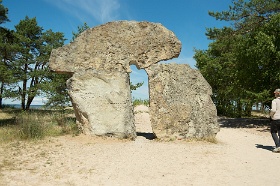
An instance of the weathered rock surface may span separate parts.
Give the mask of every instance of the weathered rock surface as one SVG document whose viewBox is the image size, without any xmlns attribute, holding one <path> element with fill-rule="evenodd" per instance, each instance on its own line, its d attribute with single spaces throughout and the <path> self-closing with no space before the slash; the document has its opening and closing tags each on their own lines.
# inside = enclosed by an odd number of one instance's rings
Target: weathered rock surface
<svg viewBox="0 0 280 186">
<path fill-rule="evenodd" d="M 150 114 L 153 131 L 158 138 L 203 138 L 214 137 L 219 130 L 216 109 L 211 99 L 212 90 L 210 86 L 202 76 L 199 71 L 192 69 L 187 65 L 169 64 L 156 64 L 157 62 L 173 58 L 179 55 L 181 48 L 181 43 L 172 32 L 168 30 L 160 24 L 146 22 L 124 21 L 112 22 L 89 29 L 84 32 L 71 43 L 63 47 L 53 50 L 50 59 L 50 68 L 56 72 L 69 73 L 73 73 L 73 75 L 67 82 L 69 92 L 75 112 L 77 122 L 85 134 L 105 136 L 103 135 L 134 139 L 136 135 L 129 79 L 130 65 L 134 64 L 138 67 L 146 70 L 149 78 L 150 98 Z"/>
<path fill-rule="evenodd" d="M 150 114 L 153 131 L 158 138 L 178 138 L 182 139 L 189 138 L 208 138 L 215 137 L 219 130 L 219 126 L 217 120 L 217 113 L 216 108 L 210 96 L 212 95 L 212 89 L 208 83 L 198 70 L 192 69 L 186 64 L 154 64 L 147 68 L 146 70 L 148 74 L 150 91 Z"/>
<path fill-rule="evenodd" d="M 120 138 L 129 138 L 134 139 L 136 136 L 134 121 L 133 107 L 131 101 L 131 94 L 129 84 L 129 78 L 127 73 L 115 72 L 108 73 L 100 71 L 90 70 L 75 72 L 73 77 L 68 80 L 67 84 L 75 112 L 77 124 L 81 127 L 83 133 L 90 135 L 94 134 L 100 136 L 106 135 L 107 136 L 114 136 Z"/>
<path fill-rule="evenodd" d="M 50 61 L 50 68 L 58 72 L 76 72 L 80 70 L 89 69 L 115 71 L 131 72 L 130 65 L 134 64 L 139 68 L 144 68 L 163 60 L 167 60 L 179 56 L 181 49 L 181 43 L 173 33 L 160 24 L 147 22 L 125 21 L 120 21 L 116 22 L 112 22 L 89 29 L 79 35 L 73 43 L 57 49 L 53 49 Z"/>
<path fill-rule="evenodd" d="M 116 136 L 122 138 L 135 138 L 136 134 L 131 99 L 129 80 L 130 65 L 134 64 L 139 68 L 145 68 L 160 61 L 170 59 L 176 57 L 180 54 L 181 47 L 181 43 L 172 32 L 168 30 L 160 24 L 145 22 L 123 21 L 112 22 L 89 29 L 82 33 L 71 43 L 60 48 L 53 50 L 50 59 L 50 68 L 56 72 L 69 73 L 74 73 L 73 77 L 67 81 L 69 92 L 75 112 L 77 122 L 82 129 L 84 133 L 94 135 L 105 135 Z"/>
</svg>

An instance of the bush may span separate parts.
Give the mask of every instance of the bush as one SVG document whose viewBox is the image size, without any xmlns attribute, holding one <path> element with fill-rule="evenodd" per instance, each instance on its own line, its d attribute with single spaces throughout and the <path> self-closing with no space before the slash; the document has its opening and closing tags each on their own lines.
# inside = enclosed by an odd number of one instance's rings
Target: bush
<svg viewBox="0 0 280 186">
<path fill-rule="evenodd" d="M 80 131 L 76 123 L 76 122 L 75 118 L 67 117 L 68 116 L 64 113 L 59 113 L 61 114 L 57 114 L 54 118 L 57 124 L 57 125 L 61 127 L 61 132 L 64 134 L 69 134 L 76 135 L 80 134 Z"/>
<path fill-rule="evenodd" d="M 150 106 L 149 105 L 149 100 L 148 99 L 144 100 L 140 99 L 133 99 L 133 105 L 134 107 L 140 105 Z"/>
<path fill-rule="evenodd" d="M 45 134 L 46 127 L 41 119 L 41 121 L 40 121 L 37 114 L 31 114 L 26 112 L 22 112 L 16 119 L 16 123 L 19 127 L 20 128 L 19 130 L 20 138 L 23 139 L 40 139 L 44 138 Z"/>
<path fill-rule="evenodd" d="M 17 115 L 16 119 L 16 123 L 15 123 L 18 128 L 19 134 L 19 138 L 22 139 L 42 139 L 47 136 L 57 136 L 67 134 L 78 135 L 80 132 L 76 124 L 75 118 L 71 117 L 68 117 L 68 113 L 63 110 L 42 111 L 38 110 L 32 110 L 28 111 L 25 111 Z"/>
<path fill-rule="evenodd" d="M 32 110 L 24 111 L 16 109 L 6 108 L 8 109 L 2 109 L 0 113 L 0 143 L 23 139 L 25 140 L 42 139 L 48 136 L 56 136 L 68 134 L 75 136 L 81 133 L 76 123 L 73 109 L 45 110 L 40 110 L 36 109 Z"/>
</svg>

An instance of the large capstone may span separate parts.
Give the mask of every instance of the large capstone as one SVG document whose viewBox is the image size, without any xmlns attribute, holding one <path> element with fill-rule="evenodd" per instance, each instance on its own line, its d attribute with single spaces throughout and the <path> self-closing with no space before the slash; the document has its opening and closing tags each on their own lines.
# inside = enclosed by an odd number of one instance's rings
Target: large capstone
<svg viewBox="0 0 280 186">
<path fill-rule="evenodd" d="M 110 22 L 106 24 L 89 29 L 82 33 L 71 44 L 53 50 L 50 59 L 50 68 L 57 72 L 72 72 L 72 73 L 87 69 L 128 72 L 131 72 L 130 65 L 134 64 L 139 68 L 145 68 L 160 61 L 174 58 L 179 56 L 181 49 L 181 43 L 177 38 L 174 33 L 168 30 L 160 24 L 147 22 L 125 21 L 121 21 L 117 22 Z"/>
</svg>

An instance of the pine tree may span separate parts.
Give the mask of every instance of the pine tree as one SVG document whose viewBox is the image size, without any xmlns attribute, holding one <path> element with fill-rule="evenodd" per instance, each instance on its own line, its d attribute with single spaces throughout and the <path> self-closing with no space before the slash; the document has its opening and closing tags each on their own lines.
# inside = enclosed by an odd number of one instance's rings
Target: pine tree
<svg viewBox="0 0 280 186">
<path fill-rule="evenodd" d="M 41 95 L 46 88 L 46 82 L 49 82 L 50 71 L 48 65 L 50 54 L 52 49 L 63 45 L 65 39 L 64 38 L 63 34 L 59 32 L 55 33 L 50 30 L 43 32 L 43 28 L 37 25 L 36 18 L 32 18 L 26 17 L 25 19 L 20 21 L 18 25 L 15 26 L 16 30 L 14 34 L 18 44 L 16 48 L 16 53 L 12 62 L 13 68 L 13 73 L 17 81 L 17 86 L 9 90 L 17 98 L 21 100 L 21 108 L 24 110 L 28 110 L 31 104 L 35 97 Z"/>
<path fill-rule="evenodd" d="M 209 45 L 208 50 L 196 50 L 195 57 L 197 63 L 197 67 L 201 72 L 213 88 L 213 99 L 216 105 L 219 114 L 236 117 L 246 116 L 250 116 L 253 103 L 261 103 L 265 106 L 273 96 L 273 90 L 279 86 L 280 82 L 280 16 L 280 4 L 279 0 L 252 0 L 248 1 L 240 0 L 234 0 L 232 6 L 229 6 L 229 11 L 215 12 L 209 12 L 210 16 L 214 17 L 218 20 L 231 22 L 231 26 L 220 28 L 208 28 L 206 34 L 209 39 L 214 40 Z"/>
<path fill-rule="evenodd" d="M 8 9 L 3 6 L 2 4 L 2 0 L 0 0 L 0 104 L 0 108 L 2 108 L 2 100 L 4 96 L 6 84 L 7 86 L 11 81 L 13 76 L 12 75 L 10 72 L 9 60 L 11 56 L 12 50 L 11 52 L 12 46 L 11 48 L 12 40 L 13 40 L 12 33 L 10 30 L 3 27 L 1 25 L 2 24 L 8 21 L 9 21 L 7 14 L 8 14 Z"/>
<path fill-rule="evenodd" d="M 9 21 L 8 16 L 8 8 L 5 8 L 2 4 L 2 0 L 0 0 L 0 25 L 8 21 Z"/>
</svg>

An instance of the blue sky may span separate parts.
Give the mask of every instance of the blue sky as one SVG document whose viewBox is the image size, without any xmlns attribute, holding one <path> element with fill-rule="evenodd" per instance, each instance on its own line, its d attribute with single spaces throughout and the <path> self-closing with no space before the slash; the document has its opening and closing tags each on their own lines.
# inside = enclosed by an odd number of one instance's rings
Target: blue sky
<svg viewBox="0 0 280 186">
<path fill-rule="evenodd" d="M 2 4 L 9 9 L 8 17 L 12 21 L 1 25 L 11 29 L 27 16 L 31 18 L 36 17 L 38 24 L 46 30 L 51 29 L 55 32 L 62 32 L 67 40 L 65 44 L 69 43 L 72 37 L 72 31 L 77 32 L 77 27 L 86 23 L 91 27 L 97 26 L 111 21 L 122 20 L 146 21 L 160 23 L 168 29 L 174 32 L 175 34 L 182 43 L 182 49 L 179 57 L 167 62 L 174 62 L 182 64 L 188 64 L 195 69 L 195 61 L 193 58 L 194 52 L 194 48 L 199 49 L 207 49 L 210 42 L 205 35 L 206 28 L 218 27 L 219 28 L 229 23 L 219 21 L 208 15 L 208 11 L 221 11 L 228 10 L 232 0 L 3 0 Z M 138 70 L 132 65 L 131 81 L 135 83 L 144 81 L 144 85 L 137 90 L 133 92 L 132 97 L 142 99 L 148 99 L 148 81 L 146 72 L 143 70 Z M 43 98 L 36 98 L 33 103 L 34 105 L 42 103 Z M 11 100 L 4 100 L 4 104 L 9 104 Z"/>
</svg>

